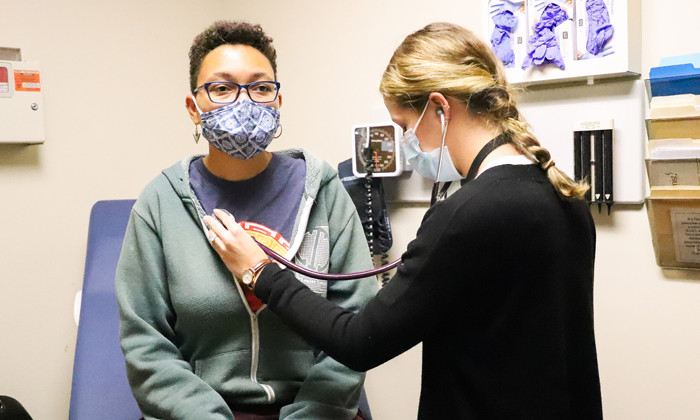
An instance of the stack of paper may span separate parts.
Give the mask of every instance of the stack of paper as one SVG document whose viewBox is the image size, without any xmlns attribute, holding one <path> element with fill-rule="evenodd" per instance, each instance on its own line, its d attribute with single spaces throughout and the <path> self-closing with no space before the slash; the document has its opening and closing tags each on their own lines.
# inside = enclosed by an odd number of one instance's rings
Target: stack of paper
<svg viewBox="0 0 700 420">
<path fill-rule="evenodd" d="M 683 95 L 661 96 L 652 97 L 650 104 L 650 119 L 647 119 L 647 128 L 649 139 L 660 139 L 689 138 L 700 139 L 700 95 L 692 94 L 681 94 Z"/>
<path fill-rule="evenodd" d="M 660 96 L 652 97 L 650 104 L 650 115 L 652 119 L 665 118 L 675 118 L 700 117 L 700 95 L 690 94 L 681 94 L 683 95 Z"/>
</svg>

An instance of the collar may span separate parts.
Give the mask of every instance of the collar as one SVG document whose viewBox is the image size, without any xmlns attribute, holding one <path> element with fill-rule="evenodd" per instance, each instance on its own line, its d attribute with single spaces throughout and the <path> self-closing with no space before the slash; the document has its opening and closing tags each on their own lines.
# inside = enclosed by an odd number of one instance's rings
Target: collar
<svg viewBox="0 0 700 420">
<path fill-rule="evenodd" d="M 491 162 L 484 167 L 476 176 L 477 177 L 487 170 L 497 166 L 506 165 L 530 165 L 535 163 L 532 160 L 524 155 L 516 155 L 512 156 L 504 156 L 496 159 Z"/>
</svg>

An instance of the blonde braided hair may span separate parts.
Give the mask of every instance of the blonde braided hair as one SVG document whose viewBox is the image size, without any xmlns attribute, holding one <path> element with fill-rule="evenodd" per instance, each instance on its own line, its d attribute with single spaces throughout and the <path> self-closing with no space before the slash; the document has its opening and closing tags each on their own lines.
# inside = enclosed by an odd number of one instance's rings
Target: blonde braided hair
<svg viewBox="0 0 700 420">
<path fill-rule="evenodd" d="M 589 187 L 585 182 L 575 182 L 556 167 L 548 150 L 542 146 L 533 134 L 530 125 L 523 120 L 516 106 L 513 88 L 507 84 L 503 65 L 490 48 L 471 31 L 458 25 L 447 23 L 433 23 L 409 35 L 395 51 L 382 77 L 380 91 L 384 97 L 400 106 L 421 109 L 425 106 L 431 92 L 438 92 L 455 98 L 464 103 L 472 114 L 480 117 L 489 124 L 502 130 L 510 135 L 512 143 L 517 150 L 537 163 L 547 174 L 549 180 L 558 192 L 567 197 L 582 198 Z"/>
</svg>

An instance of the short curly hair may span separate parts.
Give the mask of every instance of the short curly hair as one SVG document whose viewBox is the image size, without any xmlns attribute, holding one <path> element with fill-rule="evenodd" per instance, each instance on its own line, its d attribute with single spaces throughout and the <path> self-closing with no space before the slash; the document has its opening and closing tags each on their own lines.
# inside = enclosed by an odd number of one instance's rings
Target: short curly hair
<svg viewBox="0 0 700 420">
<path fill-rule="evenodd" d="M 201 67 L 201 63 L 209 52 L 222 45 L 230 44 L 234 45 L 238 44 L 251 46 L 261 52 L 269 61 L 273 69 L 274 75 L 276 80 L 277 68 L 276 61 L 277 55 L 276 51 L 272 43 L 273 39 L 269 36 L 265 34 L 261 26 L 239 21 L 222 21 L 215 22 L 201 33 L 195 37 L 189 52 L 190 89 L 193 93 L 196 88 L 197 78 Z"/>
</svg>

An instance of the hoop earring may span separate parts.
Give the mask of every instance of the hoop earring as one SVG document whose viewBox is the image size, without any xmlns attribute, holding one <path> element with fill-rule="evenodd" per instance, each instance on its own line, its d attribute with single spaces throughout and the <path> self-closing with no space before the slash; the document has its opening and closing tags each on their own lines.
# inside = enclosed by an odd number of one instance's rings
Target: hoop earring
<svg viewBox="0 0 700 420">
<path fill-rule="evenodd" d="M 201 134 L 201 133 L 199 129 L 199 124 L 195 124 L 195 132 L 193 133 L 193 137 L 195 141 L 195 142 L 197 145 L 200 138 Z"/>
<path fill-rule="evenodd" d="M 281 123 L 280 124 L 278 127 L 279 131 L 274 137 L 275 139 L 280 137 L 282 135 L 283 129 Z"/>
</svg>

